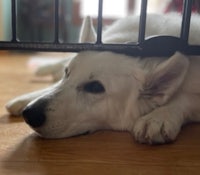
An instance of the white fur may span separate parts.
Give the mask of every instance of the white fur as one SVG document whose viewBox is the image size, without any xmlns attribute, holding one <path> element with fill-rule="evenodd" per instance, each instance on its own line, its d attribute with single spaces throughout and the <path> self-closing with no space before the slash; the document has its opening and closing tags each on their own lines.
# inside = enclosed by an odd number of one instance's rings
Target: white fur
<svg viewBox="0 0 200 175">
<path fill-rule="evenodd" d="M 7 108 L 10 113 L 14 115 L 20 115 L 25 106 L 33 107 L 44 99 L 48 99 L 48 104 L 44 110 L 47 119 L 44 125 L 33 129 L 42 136 L 48 138 L 62 138 L 80 134 L 86 131 L 92 132 L 101 129 L 125 130 L 131 132 L 138 141 L 142 143 L 163 143 L 173 141 L 177 136 L 183 124 L 189 121 L 200 121 L 199 111 L 200 107 L 200 81 L 199 77 L 200 71 L 200 58 L 196 57 L 189 57 L 185 56 L 180 53 L 176 53 L 168 59 L 160 58 L 148 58 L 142 59 L 109 52 L 86 51 L 78 54 L 68 62 L 66 70 L 65 76 L 52 87 L 26 95 L 18 97 L 7 104 Z M 123 43 L 137 41 L 138 31 L 138 17 L 129 17 L 118 21 L 106 29 L 103 34 L 103 41 L 107 43 Z M 166 34 L 178 36 L 181 20 L 180 16 L 176 14 L 164 15 L 148 15 L 146 35 Z M 81 31 L 80 42 L 94 42 L 96 35 L 91 21 L 88 16 L 83 24 Z M 200 44 L 200 23 L 199 16 L 194 15 L 191 26 L 190 39 L 190 43 L 195 44 Z M 100 81 L 106 92 L 98 93 L 87 92 L 83 87 L 87 84 L 94 81 Z M 59 65 L 63 66 L 63 62 Z"/>
</svg>

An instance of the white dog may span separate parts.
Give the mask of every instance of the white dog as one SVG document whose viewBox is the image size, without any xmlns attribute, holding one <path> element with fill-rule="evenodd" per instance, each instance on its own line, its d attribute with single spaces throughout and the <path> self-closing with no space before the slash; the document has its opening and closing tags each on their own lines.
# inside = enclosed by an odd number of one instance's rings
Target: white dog
<svg viewBox="0 0 200 175">
<path fill-rule="evenodd" d="M 196 122 L 200 121 L 200 58 L 196 57 L 189 57 L 177 52 L 168 59 L 154 57 L 142 59 L 109 52 L 85 51 L 78 54 L 69 61 L 65 60 L 53 66 L 44 67 L 38 71 L 41 74 L 48 71 L 55 75 L 56 79 L 61 76 L 63 68 L 63 64 L 66 63 L 65 73 L 61 80 L 51 87 L 18 97 L 8 103 L 6 107 L 11 114 L 18 115 L 22 114 L 26 122 L 40 135 L 46 138 L 62 138 L 103 129 L 108 129 L 124 131 L 129 131 L 134 135 L 135 139 L 142 143 L 165 143 L 175 140 L 183 124 L 191 121 Z M 107 43 L 124 43 L 137 41 L 139 17 L 129 17 L 118 21 L 106 29 L 103 34 L 103 41 Z M 165 34 L 178 36 L 181 24 L 181 17 L 176 14 L 164 15 L 148 15 L 146 36 Z M 96 38 L 96 34 L 89 16 L 84 20 L 80 34 L 79 42 L 94 42 Z M 190 43 L 195 44 L 200 44 L 200 20 L 198 15 L 193 17 L 190 34 Z"/>
</svg>

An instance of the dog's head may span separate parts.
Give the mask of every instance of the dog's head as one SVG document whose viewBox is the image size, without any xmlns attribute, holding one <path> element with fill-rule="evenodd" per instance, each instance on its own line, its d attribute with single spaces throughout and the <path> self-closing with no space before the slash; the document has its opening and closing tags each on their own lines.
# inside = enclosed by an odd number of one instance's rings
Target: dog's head
<svg viewBox="0 0 200 175">
<path fill-rule="evenodd" d="M 165 61 L 152 61 L 148 59 L 143 60 L 109 52 L 86 51 L 76 55 L 65 69 L 65 74 L 61 80 L 41 96 L 33 101 L 24 109 L 23 114 L 26 122 L 37 132 L 43 137 L 52 138 L 59 138 L 77 135 L 87 132 L 92 132 L 101 129 L 128 130 L 131 131 L 135 120 L 139 117 L 168 102 L 172 96 L 177 90 L 183 82 L 189 64 L 187 59 L 182 55 L 178 53 Z M 90 40 L 95 38 L 95 34 L 91 25 L 85 25 L 91 29 L 82 29 L 81 42 Z"/>
</svg>

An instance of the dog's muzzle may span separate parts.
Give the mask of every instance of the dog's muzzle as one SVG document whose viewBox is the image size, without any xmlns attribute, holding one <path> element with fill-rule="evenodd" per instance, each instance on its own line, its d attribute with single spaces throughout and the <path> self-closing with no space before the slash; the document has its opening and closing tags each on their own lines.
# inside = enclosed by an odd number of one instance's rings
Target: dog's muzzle
<svg viewBox="0 0 200 175">
<path fill-rule="evenodd" d="M 45 124 L 46 119 L 45 110 L 45 109 L 47 105 L 47 101 L 45 100 L 40 100 L 30 104 L 26 107 L 25 108 L 22 113 L 24 119 L 26 123 L 30 125 L 30 126 L 35 128 L 40 127 Z"/>
</svg>

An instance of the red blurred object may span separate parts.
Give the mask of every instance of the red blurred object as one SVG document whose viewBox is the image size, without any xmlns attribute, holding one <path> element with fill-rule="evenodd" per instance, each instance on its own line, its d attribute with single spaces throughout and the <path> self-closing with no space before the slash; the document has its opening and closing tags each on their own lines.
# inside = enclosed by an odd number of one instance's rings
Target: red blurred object
<svg viewBox="0 0 200 175">
<path fill-rule="evenodd" d="M 183 5 L 183 0 L 172 0 L 168 5 L 166 9 L 165 8 L 165 13 L 171 12 L 174 11 L 181 13 L 182 13 Z M 195 0 L 193 1 L 192 12 L 195 13 L 199 13 L 200 11 L 200 2 L 199 0 Z"/>
</svg>

